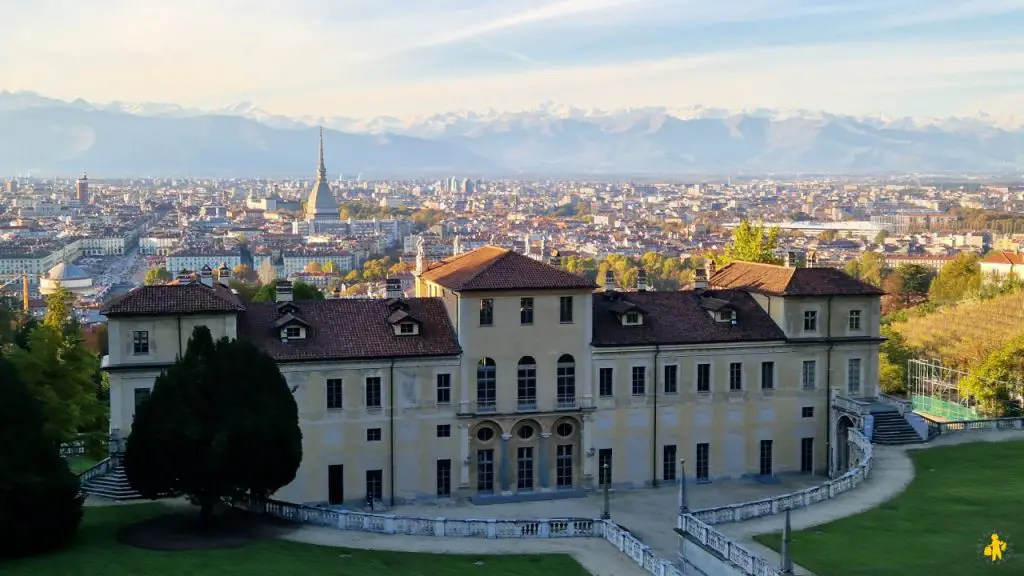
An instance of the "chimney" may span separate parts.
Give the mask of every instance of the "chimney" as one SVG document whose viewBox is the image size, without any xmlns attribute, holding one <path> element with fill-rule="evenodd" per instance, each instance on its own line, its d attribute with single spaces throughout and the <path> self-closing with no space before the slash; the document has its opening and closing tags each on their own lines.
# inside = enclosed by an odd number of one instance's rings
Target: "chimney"
<svg viewBox="0 0 1024 576">
<path fill-rule="evenodd" d="M 788 268 L 796 267 L 796 252 L 790 251 L 786 253 L 784 261 L 784 266 Z"/>
<path fill-rule="evenodd" d="M 178 273 L 176 277 L 176 282 L 180 285 L 190 284 L 192 280 L 192 276 L 190 272 L 183 267 Z"/>
<path fill-rule="evenodd" d="M 714 260 L 708 259 L 706 265 L 706 275 L 708 280 L 715 274 L 717 270 L 717 266 Z"/>
<path fill-rule="evenodd" d="M 227 267 L 226 263 L 222 263 L 218 269 L 218 273 L 219 283 L 225 287 L 229 287 L 232 274 L 231 269 Z"/>
<path fill-rule="evenodd" d="M 562 261 L 559 250 L 552 250 L 550 254 L 549 265 L 556 268 L 562 268 Z"/>
<path fill-rule="evenodd" d="M 615 291 L 616 285 L 614 276 L 614 272 L 609 268 L 606 272 L 604 287 L 604 292 L 611 292 Z"/>
<path fill-rule="evenodd" d="M 205 286 L 213 288 L 213 279 L 212 270 L 209 265 L 204 265 L 200 272 L 200 282 Z"/>
<path fill-rule="evenodd" d="M 292 286 L 292 282 L 285 280 L 277 281 L 276 288 L 276 302 L 289 302 L 293 301 Z"/>
<path fill-rule="evenodd" d="M 401 285 L 401 280 L 397 278 L 388 278 L 386 281 L 386 297 L 389 299 L 401 299 L 404 295 Z"/>
<path fill-rule="evenodd" d="M 697 268 L 694 272 L 694 281 L 693 286 L 694 290 L 703 290 L 708 288 L 708 283 L 707 270 L 704 268 Z"/>
<path fill-rule="evenodd" d="M 818 260 L 816 252 L 811 252 L 807 254 L 806 263 L 806 268 L 813 268 L 817 267 Z"/>
<path fill-rule="evenodd" d="M 646 272 L 643 268 L 639 268 L 637 275 L 637 292 L 647 292 L 647 276 Z"/>
</svg>

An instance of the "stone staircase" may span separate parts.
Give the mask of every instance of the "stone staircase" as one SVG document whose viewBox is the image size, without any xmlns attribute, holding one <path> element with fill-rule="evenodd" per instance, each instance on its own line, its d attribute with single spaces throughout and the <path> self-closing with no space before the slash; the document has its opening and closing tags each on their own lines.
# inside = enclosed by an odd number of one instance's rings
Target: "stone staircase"
<svg viewBox="0 0 1024 576">
<path fill-rule="evenodd" d="M 122 466 L 116 466 L 110 473 L 94 477 L 87 481 L 81 488 L 84 493 L 120 501 L 142 499 L 141 495 L 132 489 L 128 481 Z"/>
<path fill-rule="evenodd" d="M 918 443 L 924 442 L 915 430 L 898 411 L 873 413 L 873 420 L 872 443 L 884 445 L 896 445 Z"/>
</svg>

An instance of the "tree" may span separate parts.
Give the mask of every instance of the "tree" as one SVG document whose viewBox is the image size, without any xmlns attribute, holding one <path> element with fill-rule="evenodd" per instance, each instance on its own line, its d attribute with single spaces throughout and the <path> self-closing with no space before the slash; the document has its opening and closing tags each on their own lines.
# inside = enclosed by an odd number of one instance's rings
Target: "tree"
<svg viewBox="0 0 1024 576">
<path fill-rule="evenodd" d="M 721 263 L 725 264 L 735 261 L 776 264 L 781 262 L 774 254 L 779 245 L 779 230 L 776 226 L 768 229 L 762 224 L 751 224 L 749 220 L 744 219 L 733 231 L 731 241 L 726 247 Z"/>
<path fill-rule="evenodd" d="M 293 300 L 297 301 L 308 300 L 324 300 L 324 295 L 315 285 L 300 281 L 295 281 L 292 286 L 292 292 Z M 272 302 L 276 301 L 276 283 L 261 285 L 256 291 L 252 298 L 252 302 Z"/>
<path fill-rule="evenodd" d="M 155 498 L 168 493 L 183 493 L 200 508 L 203 521 L 210 521 L 216 504 L 226 498 L 249 495 L 263 499 L 293 480 L 302 458 L 302 439 L 295 400 L 275 361 L 248 342 L 224 338 L 214 342 L 208 328 L 199 325 L 192 333 L 185 354 L 156 379 L 150 398 L 138 408 L 124 458 L 125 471 L 132 487 L 146 497 Z"/>
<path fill-rule="evenodd" d="M 277 278 L 277 271 L 269 258 L 263 260 L 259 266 L 257 272 L 259 282 L 265 285 L 272 285 Z"/>
<path fill-rule="evenodd" d="M 890 234 L 884 229 L 878 232 L 874 238 L 874 243 L 879 244 L 883 244 Z"/>
<path fill-rule="evenodd" d="M 79 432 L 94 431 L 104 420 L 104 411 L 97 398 L 97 388 L 100 381 L 98 357 L 88 349 L 79 326 L 71 317 L 67 291 L 59 290 L 47 297 L 47 311 L 43 322 L 32 327 L 23 346 L 17 346 L 10 351 L 9 356 L 33 396 L 41 403 L 45 418 L 44 432 L 53 442 L 62 443 L 75 439 Z M 94 451 L 100 447 L 92 446 Z"/>
<path fill-rule="evenodd" d="M 154 267 L 147 271 L 144 280 L 145 285 L 154 285 L 167 283 L 173 279 L 172 273 L 162 266 L 160 267 Z"/>
<path fill-rule="evenodd" d="M 960 394 L 971 397 L 982 414 L 991 417 L 999 417 L 1006 416 L 1013 412 L 1019 413 L 1019 406 L 1012 405 L 1011 388 L 1015 384 L 1022 384 L 1020 375 L 1024 373 L 1024 334 L 1008 341 L 991 353 L 965 377 L 958 382 Z"/>
<path fill-rule="evenodd" d="M 350 285 L 360 282 L 361 276 L 358 270 L 351 270 L 345 275 L 344 280 L 345 283 Z"/>
<path fill-rule="evenodd" d="M 0 539 L 0 558 L 24 556 L 60 548 L 71 541 L 82 519 L 82 498 L 79 494 L 78 482 L 59 453 L 58 444 L 43 432 L 47 416 L 10 361 L 0 356 L 0 466 L 0 525 L 4 526 L 4 537 Z"/>
<path fill-rule="evenodd" d="M 888 394 L 900 395 L 907 393 L 907 362 L 914 357 L 913 350 L 908 347 L 902 334 L 892 329 L 891 324 L 886 324 L 881 327 L 881 336 L 887 339 L 880 347 L 880 354 L 879 375 L 882 392 Z"/>
<path fill-rule="evenodd" d="M 909 306 L 924 300 L 927 294 L 931 280 L 931 272 L 923 266 L 915 264 L 901 264 L 887 276 L 883 282 L 883 288 L 890 298 L 895 299 L 903 306 Z"/>
<path fill-rule="evenodd" d="M 232 269 L 233 278 L 248 283 L 255 283 L 258 279 L 258 275 L 250 266 L 243 264 L 239 264 Z"/>
<path fill-rule="evenodd" d="M 865 252 L 858 258 L 847 263 L 845 267 L 847 274 L 877 287 L 881 287 L 885 268 L 885 261 L 882 254 L 875 252 Z"/>
<path fill-rule="evenodd" d="M 944 265 L 929 287 L 929 299 L 939 304 L 950 304 L 962 300 L 969 295 L 977 294 L 981 287 L 982 279 L 977 255 L 970 253 L 961 253 L 953 260 Z"/>
</svg>

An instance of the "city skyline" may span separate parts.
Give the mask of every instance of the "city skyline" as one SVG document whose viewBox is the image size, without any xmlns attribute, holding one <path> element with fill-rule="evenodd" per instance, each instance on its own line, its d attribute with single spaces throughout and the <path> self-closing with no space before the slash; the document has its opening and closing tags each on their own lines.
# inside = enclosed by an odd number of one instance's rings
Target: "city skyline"
<svg viewBox="0 0 1024 576">
<path fill-rule="evenodd" d="M 747 0 L 729 5 L 661 0 L 517 1 L 482 7 L 466 0 L 368 2 L 357 0 L 338 3 L 310 0 L 254 8 L 232 0 L 211 5 L 190 0 L 173 4 L 109 0 L 86 7 L 58 0 L 5 7 L 8 17 L 0 25 L 6 43 L 0 50 L 0 88 L 32 91 L 63 99 L 83 98 L 90 101 L 170 102 L 206 110 L 249 101 L 275 114 L 368 117 L 380 115 L 422 115 L 458 109 L 526 110 L 545 100 L 579 107 L 610 109 L 641 106 L 812 109 L 852 115 L 961 116 L 983 111 L 994 116 L 1013 116 L 1024 104 L 1024 41 L 1013 34 L 1024 25 L 1024 1 L 845 3 L 795 0 Z"/>
</svg>

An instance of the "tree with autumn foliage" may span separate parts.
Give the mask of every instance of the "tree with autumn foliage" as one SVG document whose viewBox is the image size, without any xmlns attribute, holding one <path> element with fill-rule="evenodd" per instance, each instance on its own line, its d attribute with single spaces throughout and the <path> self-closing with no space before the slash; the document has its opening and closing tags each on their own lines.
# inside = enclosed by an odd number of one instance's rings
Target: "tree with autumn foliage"
<svg viewBox="0 0 1024 576">
<path fill-rule="evenodd" d="M 782 261 L 774 255 L 779 246 L 779 229 L 775 227 L 767 227 L 762 223 L 753 224 L 745 218 L 732 232 L 732 237 L 720 259 L 720 264 L 727 264 L 734 261 L 741 261 L 759 263 L 778 264 Z"/>
</svg>

